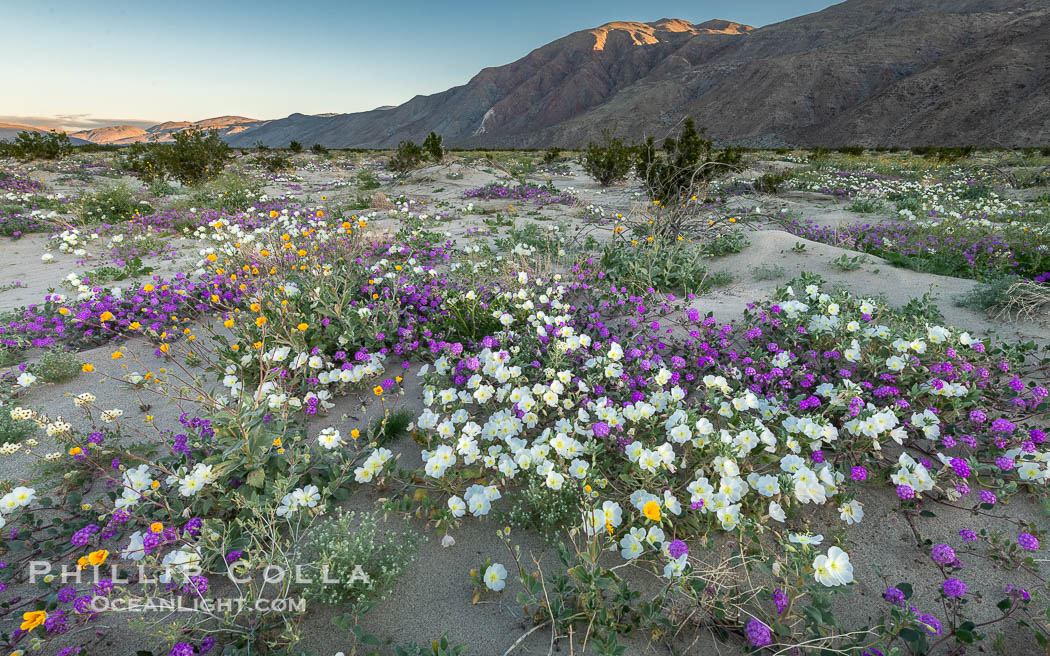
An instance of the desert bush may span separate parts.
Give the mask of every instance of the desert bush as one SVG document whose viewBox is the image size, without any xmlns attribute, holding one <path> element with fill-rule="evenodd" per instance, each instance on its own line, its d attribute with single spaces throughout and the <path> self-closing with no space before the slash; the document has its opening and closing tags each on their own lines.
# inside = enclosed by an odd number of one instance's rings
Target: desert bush
<svg viewBox="0 0 1050 656">
<path fill-rule="evenodd" d="M 300 153 L 303 149 L 302 145 L 299 141 L 293 140 L 289 144 L 289 150 L 294 153 Z"/>
<path fill-rule="evenodd" d="M 791 173 L 788 169 L 781 171 L 772 171 L 764 173 L 757 179 L 753 182 L 753 187 L 756 192 L 773 194 L 777 194 L 782 186 L 790 179 Z"/>
<path fill-rule="evenodd" d="M 430 156 L 435 162 L 441 162 L 444 158 L 444 150 L 442 146 L 442 137 L 432 130 L 424 141 L 422 147 Z"/>
<path fill-rule="evenodd" d="M 363 168 L 356 174 L 356 181 L 359 188 L 363 190 L 372 190 L 380 187 L 381 185 L 376 173 L 372 168 Z"/>
<path fill-rule="evenodd" d="M 60 349 L 54 349 L 46 352 L 41 356 L 40 360 L 29 367 L 29 371 L 39 378 L 47 382 L 56 383 L 73 379 L 81 373 L 81 364 L 76 354 Z"/>
<path fill-rule="evenodd" d="M 217 175 L 223 171 L 231 156 L 230 148 L 215 131 L 192 130 L 173 134 L 174 144 L 137 144 L 130 147 L 121 162 L 123 168 L 131 171 L 140 179 L 151 181 L 158 179 L 172 179 L 184 184 L 197 184 Z"/>
<path fill-rule="evenodd" d="M 1016 276 L 1010 275 L 1000 275 L 988 279 L 975 285 L 970 291 L 956 298 L 954 303 L 958 306 L 980 311 L 989 311 L 1003 306 L 1008 298 L 1008 292 L 1014 283 L 1018 280 Z"/>
<path fill-rule="evenodd" d="M 380 533 L 374 516 L 345 512 L 318 523 L 310 535 L 308 544 L 301 555 L 304 563 L 327 573 L 328 578 L 341 581 L 341 585 L 330 585 L 317 580 L 305 587 L 305 596 L 329 604 L 337 604 L 347 609 L 352 617 L 363 615 L 385 597 L 413 558 L 421 537 L 407 529 L 396 533 L 385 530 Z"/>
<path fill-rule="evenodd" d="M 840 153 L 853 156 L 862 156 L 864 153 L 864 148 L 861 146 L 844 146 L 837 149 Z"/>
<path fill-rule="evenodd" d="M 328 149 L 319 143 L 315 143 L 310 149 L 313 153 L 323 155 L 328 153 Z"/>
<path fill-rule="evenodd" d="M 424 150 L 420 146 L 409 140 L 405 140 L 400 142 L 394 154 L 389 161 L 388 166 L 390 170 L 403 175 L 418 167 L 424 158 Z"/>
<path fill-rule="evenodd" d="M 257 156 L 254 162 L 271 174 L 277 174 L 292 168 L 292 164 L 290 158 L 285 154 L 278 152 L 269 152 L 269 153 Z"/>
<path fill-rule="evenodd" d="M 258 201 L 262 194 L 262 187 L 257 181 L 232 172 L 225 172 L 196 187 L 188 201 L 181 204 L 199 208 L 220 209 L 228 213 L 241 210 Z"/>
<path fill-rule="evenodd" d="M 91 195 L 85 197 L 78 203 L 78 214 L 83 223 L 115 223 L 129 220 L 138 215 L 147 214 L 154 210 L 148 202 L 138 200 L 132 190 L 125 183 L 118 183 L 103 188 Z"/>
<path fill-rule="evenodd" d="M 846 209 L 849 211 L 860 213 L 877 213 L 885 211 L 885 207 L 882 202 L 876 199 L 866 198 L 856 198 Z"/>
<path fill-rule="evenodd" d="M 700 293 L 714 284 L 723 282 L 709 273 L 705 264 L 703 250 L 688 241 L 653 237 L 642 239 L 625 240 L 606 248 L 600 261 L 602 266 L 612 279 L 638 292 L 645 292 L 651 289 L 664 292 Z"/>
<path fill-rule="evenodd" d="M 550 165 L 554 163 L 559 160 L 561 156 L 561 152 L 559 148 L 555 146 L 548 148 L 544 153 L 543 161 L 546 165 Z"/>
<path fill-rule="evenodd" d="M 755 280 L 762 281 L 777 280 L 784 277 L 786 273 L 785 269 L 779 265 L 771 264 L 763 264 L 752 267 L 751 272 Z"/>
<path fill-rule="evenodd" d="M 56 131 L 44 132 L 21 131 L 16 137 L 11 150 L 11 154 L 26 160 L 39 159 L 55 160 L 71 153 L 73 147 L 68 135 Z"/>
<path fill-rule="evenodd" d="M 607 128 L 602 130 L 602 138 L 600 142 L 590 142 L 582 154 L 580 162 L 586 172 L 598 182 L 601 186 L 605 187 L 624 180 L 629 173 L 633 164 L 634 148 L 628 145 Z"/>
<path fill-rule="evenodd" d="M 664 141 L 662 153 L 657 150 L 651 136 L 638 150 L 636 172 L 642 180 L 650 200 L 664 206 L 671 204 L 680 205 L 698 196 L 698 191 L 710 180 L 724 173 L 741 160 L 740 152 L 732 148 L 716 150 L 712 141 L 703 138 L 703 130 L 698 132 L 692 119 L 687 117 L 678 138 L 669 137 Z"/>
<path fill-rule="evenodd" d="M 741 231 L 737 230 L 732 230 L 727 232 L 723 231 L 713 235 L 704 241 L 701 247 L 702 252 L 706 255 L 713 257 L 718 257 L 731 254 L 737 254 L 743 251 L 750 243 Z"/>
</svg>

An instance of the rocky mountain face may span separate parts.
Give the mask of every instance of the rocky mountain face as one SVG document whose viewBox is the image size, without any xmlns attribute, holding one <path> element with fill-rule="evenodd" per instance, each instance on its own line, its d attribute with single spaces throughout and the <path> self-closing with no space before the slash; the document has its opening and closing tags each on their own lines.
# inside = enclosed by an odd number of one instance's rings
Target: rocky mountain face
<svg viewBox="0 0 1050 656">
<path fill-rule="evenodd" d="M 757 29 L 724 20 L 695 24 L 673 18 L 650 23 L 616 22 L 569 35 L 537 49 L 510 65 L 484 69 L 466 84 L 431 96 L 418 96 L 395 108 L 329 116 L 294 115 L 227 134 L 231 145 L 287 146 L 290 140 L 333 147 L 392 147 L 405 138 L 420 142 L 432 129 L 444 137 L 446 145 L 488 147 L 582 146 L 609 126 L 630 138 L 668 135 L 688 115 L 719 141 L 759 145 L 1022 145 L 1050 143 L 1050 13 L 1047 0 L 848 0 L 822 11 Z"/>
</svg>

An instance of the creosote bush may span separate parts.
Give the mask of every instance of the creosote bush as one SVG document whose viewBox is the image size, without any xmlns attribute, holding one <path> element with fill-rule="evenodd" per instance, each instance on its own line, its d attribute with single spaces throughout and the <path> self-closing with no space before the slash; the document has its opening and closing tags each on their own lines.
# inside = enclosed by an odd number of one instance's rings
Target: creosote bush
<svg viewBox="0 0 1050 656">
<path fill-rule="evenodd" d="M 123 161 L 123 166 L 141 179 L 150 182 L 156 179 L 173 179 L 185 184 L 198 184 L 221 173 L 232 156 L 229 146 L 222 140 L 217 131 L 190 130 L 173 134 L 173 144 L 136 144 L 130 147 Z"/>
<path fill-rule="evenodd" d="M 413 142 L 408 140 L 400 142 L 388 165 L 391 170 L 399 174 L 403 175 L 416 168 L 421 164 L 425 155 L 425 150 Z"/>
<path fill-rule="evenodd" d="M 435 162 L 441 162 L 444 158 L 444 150 L 442 144 L 442 137 L 434 132 L 432 130 L 424 141 L 422 147 Z"/>
<path fill-rule="evenodd" d="M 634 148 L 628 145 L 607 128 L 602 131 L 601 142 L 590 142 L 582 154 L 580 162 L 586 172 L 604 187 L 624 180 L 630 172 L 633 164 Z"/>
<path fill-rule="evenodd" d="M 11 155 L 27 160 L 38 159 L 54 160 L 59 159 L 71 153 L 73 148 L 70 138 L 64 133 L 55 131 L 47 132 L 23 131 L 18 134 L 9 150 Z"/>
</svg>

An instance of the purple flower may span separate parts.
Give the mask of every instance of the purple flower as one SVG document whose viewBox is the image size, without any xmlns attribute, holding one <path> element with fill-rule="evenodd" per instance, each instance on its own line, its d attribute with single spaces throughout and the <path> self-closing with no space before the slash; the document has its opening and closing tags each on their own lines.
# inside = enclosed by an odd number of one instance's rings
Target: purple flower
<svg viewBox="0 0 1050 656">
<path fill-rule="evenodd" d="M 913 488 L 907 485 L 902 484 L 897 486 L 896 493 L 899 499 L 904 500 L 909 500 L 914 498 L 915 494 Z"/>
<path fill-rule="evenodd" d="M 851 477 L 853 481 L 865 481 L 867 477 L 867 472 L 865 468 L 861 466 L 854 466 L 851 470 Z"/>
<path fill-rule="evenodd" d="M 746 626 L 745 634 L 751 645 L 755 647 L 762 647 L 770 644 L 772 641 L 771 631 L 769 627 L 756 618 L 752 618 Z"/>
<path fill-rule="evenodd" d="M 950 462 L 951 467 L 956 475 L 962 478 L 967 478 L 971 475 L 971 470 L 967 462 L 961 458 L 953 458 Z"/>
<path fill-rule="evenodd" d="M 686 543 L 679 539 L 674 539 L 668 547 L 669 553 L 673 559 L 677 559 L 688 553 L 688 547 Z"/>
<path fill-rule="evenodd" d="M 1028 551 L 1035 551 L 1039 549 L 1039 542 L 1036 537 L 1028 533 L 1020 533 L 1018 536 L 1018 544 L 1024 549 Z"/>
<path fill-rule="evenodd" d="M 596 437 L 605 437 L 609 435 L 610 431 L 610 427 L 607 423 L 603 422 L 597 422 L 592 425 L 592 429 Z"/>
<path fill-rule="evenodd" d="M 169 656 L 194 656 L 194 646 L 188 643 L 178 643 L 171 649 Z"/>
<path fill-rule="evenodd" d="M 950 578 L 945 580 L 942 586 L 943 593 L 950 598 L 961 598 L 966 594 L 967 586 L 962 581 L 956 578 Z"/>
<path fill-rule="evenodd" d="M 894 605 L 899 606 L 903 606 L 906 599 L 906 597 L 903 591 L 896 587 L 888 587 L 884 593 L 884 599 Z"/>
<path fill-rule="evenodd" d="M 971 542 L 976 540 L 977 536 L 975 532 L 969 529 L 963 529 L 959 531 L 959 534 L 965 542 Z"/>
<path fill-rule="evenodd" d="M 956 556 L 954 550 L 949 545 L 943 544 L 937 544 L 932 547 L 931 552 L 932 559 L 937 563 L 946 565 L 955 562 Z"/>
<path fill-rule="evenodd" d="M 997 498 L 995 494 L 988 490 L 979 490 L 978 493 L 978 498 L 981 503 L 991 504 L 995 504 L 997 502 Z"/>
<path fill-rule="evenodd" d="M 774 592 L 772 596 L 778 614 L 783 614 L 787 609 L 789 600 L 787 594 L 782 589 L 778 588 Z"/>
</svg>

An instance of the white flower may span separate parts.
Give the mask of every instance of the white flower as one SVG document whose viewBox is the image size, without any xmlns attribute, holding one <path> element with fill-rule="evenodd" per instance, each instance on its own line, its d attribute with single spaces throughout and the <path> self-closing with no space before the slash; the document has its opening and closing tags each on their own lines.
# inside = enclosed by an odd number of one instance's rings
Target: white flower
<svg viewBox="0 0 1050 656">
<path fill-rule="evenodd" d="M 507 576 L 507 572 L 505 568 L 502 564 L 496 563 L 489 566 L 484 573 L 484 580 L 487 588 L 494 591 L 500 591 L 504 589 L 506 585 L 505 580 Z"/>
<path fill-rule="evenodd" d="M 21 386 L 25 388 L 29 387 L 37 380 L 36 376 L 28 372 L 23 372 L 17 379 L 17 383 Z"/>
<path fill-rule="evenodd" d="M 828 550 L 827 555 L 820 554 L 813 560 L 814 577 L 817 581 L 826 586 L 831 587 L 848 584 L 853 581 L 853 567 L 849 560 L 849 555 L 838 547 L 834 546 Z"/>
</svg>

